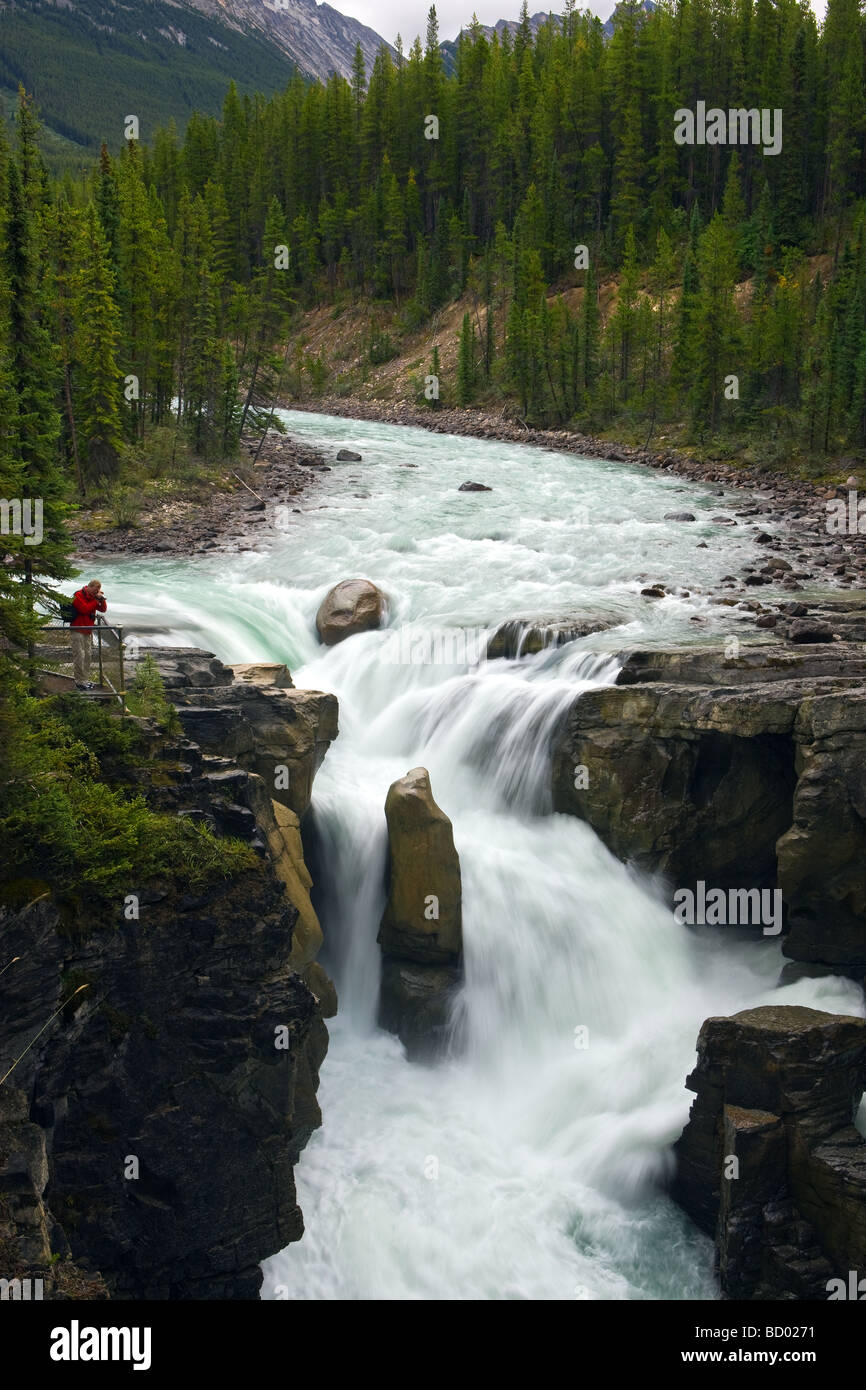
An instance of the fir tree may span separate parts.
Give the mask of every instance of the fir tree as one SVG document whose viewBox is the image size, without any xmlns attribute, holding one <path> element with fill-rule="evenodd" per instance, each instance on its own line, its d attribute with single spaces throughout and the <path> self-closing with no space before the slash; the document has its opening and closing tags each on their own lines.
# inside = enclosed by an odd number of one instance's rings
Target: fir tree
<svg viewBox="0 0 866 1390">
<path fill-rule="evenodd" d="M 120 370 L 116 358 L 120 336 L 120 315 L 113 297 L 114 283 L 108 244 L 95 208 L 91 202 L 85 212 L 82 233 L 82 250 L 76 309 L 76 392 L 78 431 L 87 471 L 91 477 L 112 476 L 116 470 L 122 442 Z"/>
</svg>

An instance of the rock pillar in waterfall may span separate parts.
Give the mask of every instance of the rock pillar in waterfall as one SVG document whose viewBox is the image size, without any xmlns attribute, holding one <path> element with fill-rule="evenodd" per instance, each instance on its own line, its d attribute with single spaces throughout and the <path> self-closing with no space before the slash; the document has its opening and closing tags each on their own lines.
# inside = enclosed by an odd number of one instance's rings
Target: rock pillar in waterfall
<svg viewBox="0 0 866 1390">
<path fill-rule="evenodd" d="M 452 1001 L 462 979 L 462 895 L 460 865 L 450 820 L 433 799 L 429 775 L 425 768 L 414 768 L 390 787 L 385 806 L 389 845 L 389 892 L 378 938 L 384 958 L 379 1023 L 400 1037 L 412 1059 L 425 1059 L 442 1052 L 447 1045 Z"/>
</svg>

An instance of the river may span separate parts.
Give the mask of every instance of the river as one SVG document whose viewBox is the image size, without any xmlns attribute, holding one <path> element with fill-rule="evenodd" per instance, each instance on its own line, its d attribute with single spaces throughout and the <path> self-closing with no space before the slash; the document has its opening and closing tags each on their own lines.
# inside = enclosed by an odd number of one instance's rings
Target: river
<svg viewBox="0 0 866 1390">
<path fill-rule="evenodd" d="M 340 1001 L 319 1095 L 325 1121 L 302 1155 L 295 1173 L 307 1231 L 302 1241 L 266 1262 L 263 1297 L 282 1299 L 713 1299 L 712 1247 L 660 1190 L 692 1097 L 683 1087 L 703 1019 L 771 1001 L 863 1014 L 860 991 L 845 979 L 807 980 L 776 990 L 782 956 L 777 940 L 748 941 L 676 925 L 650 883 L 617 862 L 585 824 L 549 812 L 550 741 L 577 691 L 615 679 L 617 650 L 635 644 L 749 635 L 707 592 L 759 552 L 746 526 L 724 527 L 709 520 L 742 499 L 647 470 L 514 444 L 437 435 L 417 429 L 284 411 L 290 434 L 321 449 L 332 468 L 299 515 L 286 508 L 259 550 L 199 559 L 132 558 L 99 566 L 113 618 L 129 628 L 160 626 L 160 642 L 205 646 L 226 661 L 285 660 L 297 685 L 335 692 L 340 702 L 340 732 L 316 779 L 312 811 L 324 869 L 320 913 Z M 390 783 L 418 764 L 428 768 L 435 798 L 452 820 L 463 874 L 466 983 L 457 1018 L 466 1046 L 435 1068 L 408 1064 L 399 1041 L 375 1028 L 379 964 L 375 937 L 384 902 L 385 798 Z M 471 662 L 483 629 L 516 614 L 576 610 L 612 617 L 615 628 L 524 661 Z M 390 627 L 325 650 L 314 634 L 315 610 L 330 585 L 357 574 L 375 580 L 390 596 Z M 654 579 L 684 591 L 654 603 L 639 594 Z M 446 639 L 458 628 L 468 633 L 467 661 Z M 335 463 L 339 447 L 357 448 L 363 463 Z M 664 522 L 666 511 L 694 511 L 694 524 Z M 466 479 L 489 484 L 491 493 L 458 493 Z"/>
</svg>

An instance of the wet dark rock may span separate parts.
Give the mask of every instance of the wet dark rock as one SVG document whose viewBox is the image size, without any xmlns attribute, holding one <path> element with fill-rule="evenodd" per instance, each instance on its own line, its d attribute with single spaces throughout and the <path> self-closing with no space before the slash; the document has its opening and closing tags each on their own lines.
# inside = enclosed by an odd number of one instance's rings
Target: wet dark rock
<svg viewBox="0 0 866 1390">
<path fill-rule="evenodd" d="M 338 452 L 336 456 L 337 461 L 342 462 L 357 462 L 362 461 L 362 455 L 349 449 L 341 448 Z"/>
<path fill-rule="evenodd" d="M 476 482 L 464 482 L 457 490 L 461 492 L 488 492 L 493 490 L 489 486 Z"/>
<path fill-rule="evenodd" d="M 47 1204 L 49 1169 L 45 1130 L 29 1119 L 30 1097 L 10 1080 L 0 1087 L 0 1252 L 3 1264 L 2 1279 L 10 1281 L 2 1299 L 29 1301 L 56 1301 L 71 1298 L 103 1301 L 109 1295 L 101 1275 L 83 1262 L 73 1263 L 66 1234 Z"/>
<path fill-rule="evenodd" d="M 216 878 L 190 891 L 180 868 L 176 879 L 130 883 L 140 917 L 128 921 L 120 898 L 114 923 L 94 922 L 88 908 L 39 899 L 20 912 L 0 909 L 4 947 L 22 962 L 0 976 L 0 1062 L 17 1056 L 69 994 L 71 980 L 89 986 L 22 1059 L 15 1072 L 16 1083 L 32 1097 L 32 1114 L 44 1132 L 52 1202 L 76 1261 L 100 1270 L 113 1294 L 136 1299 L 256 1299 L 261 1282 L 260 1261 L 301 1236 L 303 1225 L 295 1194 L 293 1164 L 321 1118 L 316 1097 L 318 1070 L 328 1045 L 320 1001 L 327 993 L 321 980 L 315 995 L 298 973 L 297 946 L 306 908 L 301 892 L 289 894 L 291 847 L 279 839 L 277 813 L 294 814 L 272 802 L 268 785 L 234 756 L 264 757 L 269 736 L 244 727 L 276 701 L 286 732 L 301 711 L 288 712 L 295 697 L 316 693 L 214 685 L 227 670 L 209 653 L 193 651 L 160 654 L 176 681 L 173 698 L 215 738 L 211 756 L 191 737 L 168 738 L 141 721 L 161 776 L 141 784 L 155 810 L 194 818 L 245 841 L 259 856 L 229 879 Z M 308 751 L 293 765 L 289 738 L 281 735 L 279 753 L 303 791 Z M 130 1155 L 138 1161 L 138 1177 L 126 1175 Z M 207 680 L 201 688 L 188 684 L 198 673 Z"/>
<path fill-rule="evenodd" d="M 403 959 L 385 958 L 383 962 L 379 1022 L 381 1027 L 399 1036 L 410 1060 L 420 1062 L 436 1060 L 449 1051 L 451 1035 L 451 1012 L 462 983 L 462 970 L 456 967 L 421 965 Z"/>
<path fill-rule="evenodd" d="M 819 619 L 807 617 L 794 620 L 789 629 L 788 636 L 790 641 L 799 644 L 811 644 L 832 643 L 834 639 L 833 629 L 830 624 Z"/>
<path fill-rule="evenodd" d="M 670 885 L 687 886 L 700 879 L 719 887 L 779 887 L 786 911 L 785 953 L 792 958 L 835 965 L 848 974 L 866 971 L 866 752 L 866 649 L 856 642 L 811 645 L 741 644 L 731 652 L 699 647 L 627 652 L 615 686 L 578 695 L 553 760 L 553 808 L 586 819 L 616 856 L 665 877 Z M 585 767 L 587 785 L 575 784 L 575 767 Z"/>
<path fill-rule="evenodd" d="M 543 650 L 561 646 L 570 641 L 610 628 L 613 624 L 610 618 L 599 616 L 576 615 L 559 617 L 553 616 L 527 615 L 511 619 L 499 625 L 489 640 L 487 646 L 488 659 L 515 658 L 536 654 Z"/>
<path fill-rule="evenodd" d="M 796 728 L 798 755 L 802 765 L 794 796 L 791 824 L 777 846 L 780 884 L 788 910 L 789 931 L 784 944 L 785 954 L 794 959 L 820 962 L 866 971 L 866 817 L 866 688 L 858 688 L 829 691 L 806 701 L 799 712 Z"/>
<path fill-rule="evenodd" d="M 668 521 L 687 522 L 693 522 L 697 519 L 693 513 L 682 511 L 684 512 L 673 512 L 665 514 L 663 519 Z"/>
<path fill-rule="evenodd" d="M 697 1065 L 685 1084 L 696 1094 L 686 1128 L 674 1147 L 676 1166 L 671 1195 L 715 1241 L 722 1292 L 733 1299 L 829 1299 L 834 1277 L 847 1284 L 848 1272 L 866 1267 L 866 1142 L 851 1123 L 866 1081 L 866 1020 L 798 1007 L 769 1006 L 706 1021 L 699 1032 Z"/>
</svg>

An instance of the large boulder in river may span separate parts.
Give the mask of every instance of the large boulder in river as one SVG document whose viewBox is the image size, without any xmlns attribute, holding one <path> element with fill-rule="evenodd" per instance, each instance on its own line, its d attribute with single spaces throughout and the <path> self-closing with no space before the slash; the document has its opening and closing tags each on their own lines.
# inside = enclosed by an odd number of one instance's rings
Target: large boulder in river
<svg viewBox="0 0 866 1390">
<path fill-rule="evenodd" d="M 381 590 L 369 580 L 360 578 L 343 581 L 332 588 L 321 603 L 316 616 L 316 626 L 321 642 L 330 647 L 356 633 L 379 628 L 387 610 L 387 600 Z"/>
<path fill-rule="evenodd" d="M 389 848 L 389 891 L 378 939 L 384 953 L 379 1019 L 381 1026 L 399 1035 L 412 1060 L 430 1059 L 447 1046 L 452 1001 L 462 979 L 462 894 L 459 858 L 454 845 L 451 822 L 434 801 L 428 771 L 417 767 L 391 786 L 385 803 Z"/>
<path fill-rule="evenodd" d="M 732 1299 L 826 1300 L 848 1284 L 848 1270 L 866 1271 L 866 1142 L 852 1122 L 866 1082 L 866 1020 L 802 1007 L 767 1006 L 706 1020 L 699 1033 L 697 1066 L 685 1083 L 696 1095 L 686 1127 L 675 1146 L 676 1168 L 671 1194 L 715 1241 L 722 1292 Z"/>
</svg>

